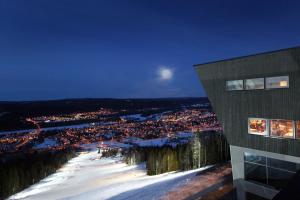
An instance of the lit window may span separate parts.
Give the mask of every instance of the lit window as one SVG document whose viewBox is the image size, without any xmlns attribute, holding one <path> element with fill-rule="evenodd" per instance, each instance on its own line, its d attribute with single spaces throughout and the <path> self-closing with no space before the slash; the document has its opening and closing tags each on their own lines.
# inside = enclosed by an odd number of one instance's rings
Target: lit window
<svg viewBox="0 0 300 200">
<path fill-rule="evenodd" d="M 253 79 L 246 79 L 245 82 L 245 89 L 248 90 L 260 89 L 264 89 L 264 78 L 257 78 Z"/>
<path fill-rule="evenodd" d="M 248 133 L 251 134 L 264 135 L 268 135 L 267 120 L 268 119 L 253 118 L 249 118 L 248 121 Z"/>
<path fill-rule="evenodd" d="M 300 121 L 297 121 L 296 124 L 296 138 L 299 139 L 300 139 Z"/>
<path fill-rule="evenodd" d="M 229 80 L 231 81 L 226 81 L 226 89 L 230 91 L 237 90 L 243 90 L 243 80 Z"/>
<path fill-rule="evenodd" d="M 294 134 L 293 121 L 291 120 L 271 120 L 270 122 L 271 136 L 282 137 L 293 138 Z"/>
<path fill-rule="evenodd" d="M 277 77 L 270 77 L 266 78 L 266 87 L 267 89 L 280 88 L 288 88 L 289 86 L 289 76 L 279 76 Z"/>
</svg>

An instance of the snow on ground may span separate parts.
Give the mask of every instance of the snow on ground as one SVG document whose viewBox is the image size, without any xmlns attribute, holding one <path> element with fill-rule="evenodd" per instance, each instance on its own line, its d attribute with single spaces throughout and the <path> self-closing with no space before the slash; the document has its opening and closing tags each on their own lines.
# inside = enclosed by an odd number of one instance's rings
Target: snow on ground
<svg viewBox="0 0 300 200">
<path fill-rule="evenodd" d="M 159 138 L 144 140 L 142 140 L 134 142 L 136 144 L 141 147 L 161 147 L 165 145 L 169 140 L 169 138 L 165 137 L 167 138 Z"/>
<path fill-rule="evenodd" d="M 125 115 L 120 117 L 121 119 L 126 120 L 143 121 L 147 120 L 147 117 L 143 117 L 142 114 L 133 114 L 131 115 Z"/>
<path fill-rule="evenodd" d="M 78 129 L 87 128 L 96 125 L 111 125 L 117 123 L 115 122 L 98 122 L 94 123 L 86 123 L 74 125 L 59 126 L 51 127 L 41 128 L 41 131 L 50 131 L 57 130 L 74 129 Z M 6 131 L 0 131 L 0 135 L 8 134 L 21 133 L 27 133 L 35 131 L 37 129 L 27 129 L 25 130 Z"/>
<path fill-rule="evenodd" d="M 175 134 L 176 137 L 181 138 L 190 138 L 194 136 L 195 135 L 191 132 L 179 132 Z"/>
<path fill-rule="evenodd" d="M 103 144 L 104 145 L 108 146 L 112 148 L 126 148 L 124 149 L 128 148 L 131 148 L 132 146 L 133 145 L 118 142 L 116 141 L 104 141 Z"/>
<path fill-rule="evenodd" d="M 161 138 L 149 139 L 145 140 L 138 138 L 132 137 L 126 138 L 122 141 L 125 143 L 136 145 L 142 147 L 160 147 L 168 145 L 171 146 L 176 147 L 178 144 L 187 143 L 191 137 L 192 138 L 194 135 L 194 134 L 190 132 L 180 132 L 176 134 L 176 138 L 177 136 L 176 140 L 167 137 Z"/>
<path fill-rule="evenodd" d="M 142 141 L 143 139 L 136 137 L 127 137 L 123 139 L 123 142 L 126 143 L 135 143 L 139 141 Z"/>
<path fill-rule="evenodd" d="M 9 200 L 24 199 L 36 200 L 59 199 L 69 200 L 74 199 L 93 199 L 97 200 L 108 199 L 116 199 L 120 200 L 131 199 L 141 199 L 145 200 L 150 199 L 158 199 L 174 188 L 190 180 L 196 173 L 207 168 L 203 168 L 184 172 L 175 172 L 152 176 L 146 176 L 145 164 L 129 166 L 122 162 L 120 158 L 103 158 L 99 159 L 99 155 L 96 150 L 91 152 L 83 153 L 72 159 L 63 167 L 54 174 L 44 179 L 38 183 L 10 197 Z"/>
<path fill-rule="evenodd" d="M 100 146 L 100 142 L 93 142 L 95 143 L 81 144 L 77 147 L 83 151 L 91 151 L 96 149 Z"/>
<path fill-rule="evenodd" d="M 37 144 L 32 148 L 39 149 L 41 149 L 46 148 L 58 146 L 57 140 L 56 139 L 52 139 L 46 138 L 43 143 Z"/>
<path fill-rule="evenodd" d="M 85 124 L 72 125 L 62 126 L 53 127 L 41 128 L 41 131 L 51 131 L 56 130 L 73 129 L 77 129 L 90 127 L 91 125 L 87 123 L 83 123 Z M 27 133 L 35 131 L 37 129 L 25 129 L 27 130 L 23 130 L 7 131 L 2 131 L 1 130 L 0 135 L 6 134 L 23 133 Z"/>
</svg>

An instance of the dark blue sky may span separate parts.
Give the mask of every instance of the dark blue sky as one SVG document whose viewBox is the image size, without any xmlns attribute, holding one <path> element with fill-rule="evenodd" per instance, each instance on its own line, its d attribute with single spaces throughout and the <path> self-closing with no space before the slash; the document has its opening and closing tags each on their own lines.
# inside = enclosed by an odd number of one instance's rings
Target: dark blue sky
<svg viewBox="0 0 300 200">
<path fill-rule="evenodd" d="M 278 1 L 248 0 L 227 1 L 157 0 L 146 1 L 140 0 L 106 0 L 0 0 L 0 100 L 26 100 L 95 97 L 132 98 L 194 96 L 204 96 L 205 94 L 196 75 L 193 64 L 250 54 L 300 45 L 300 4 L 295 1 Z M 165 73 L 159 74 L 159 69 Z"/>
</svg>

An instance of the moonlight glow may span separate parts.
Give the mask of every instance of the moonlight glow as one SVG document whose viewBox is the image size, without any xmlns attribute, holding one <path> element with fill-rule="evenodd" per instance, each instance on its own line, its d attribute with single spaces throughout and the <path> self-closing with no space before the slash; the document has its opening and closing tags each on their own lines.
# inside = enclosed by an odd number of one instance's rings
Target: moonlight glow
<svg viewBox="0 0 300 200">
<path fill-rule="evenodd" d="M 173 70 L 169 68 L 165 67 L 161 67 L 161 69 L 160 67 L 158 71 L 159 79 L 162 80 L 171 80 L 173 77 Z"/>
</svg>

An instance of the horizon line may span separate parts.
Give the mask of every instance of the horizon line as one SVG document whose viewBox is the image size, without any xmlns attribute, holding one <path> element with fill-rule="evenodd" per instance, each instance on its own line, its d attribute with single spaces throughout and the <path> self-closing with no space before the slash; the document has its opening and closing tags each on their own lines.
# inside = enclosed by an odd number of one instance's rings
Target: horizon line
<svg viewBox="0 0 300 200">
<path fill-rule="evenodd" d="M 126 98 L 121 98 L 103 97 L 93 97 L 71 98 L 61 98 L 45 99 L 27 100 L 0 100 L 0 103 L 15 103 L 36 102 L 41 102 L 54 101 L 58 101 L 77 100 L 147 100 L 154 99 L 152 100 L 165 99 L 184 99 L 191 98 L 189 99 L 196 98 L 207 98 L 207 96 L 186 96 L 184 97 L 142 97 L 144 98 L 140 97 L 132 98 L 134 97 Z"/>
</svg>

